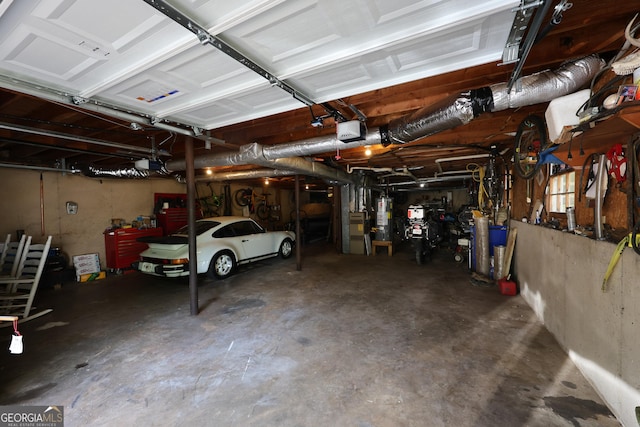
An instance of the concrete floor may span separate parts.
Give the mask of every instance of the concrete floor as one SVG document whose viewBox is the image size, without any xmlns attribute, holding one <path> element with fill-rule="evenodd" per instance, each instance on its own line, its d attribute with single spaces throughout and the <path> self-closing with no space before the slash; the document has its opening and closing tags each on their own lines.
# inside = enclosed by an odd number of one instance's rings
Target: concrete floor
<svg viewBox="0 0 640 427">
<path fill-rule="evenodd" d="M 408 247 L 389 257 L 381 249 L 377 256 L 337 255 L 333 249 L 317 243 L 304 248 L 302 271 L 297 271 L 295 259 L 274 259 L 255 264 L 223 282 L 202 280 L 199 289 L 201 314 L 190 317 L 187 281 L 161 280 L 133 273 L 90 283 L 65 283 L 61 290 L 41 289 L 38 306 L 55 308 L 51 314 L 20 325 L 26 347 L 23 355 L 0 354 L 0 405 L 64 405 L 66 426 L 379 426 L 619 426 L 599 397 L 520 296 L 502 296 L 496 288 L 472 285 L 466 265 L 454 263 L 451 254 L 441 251 L 430 264 L 417 266 Z M 3 328 L 2 345 L 9 345 L 10 328 Z"/>
</svg>

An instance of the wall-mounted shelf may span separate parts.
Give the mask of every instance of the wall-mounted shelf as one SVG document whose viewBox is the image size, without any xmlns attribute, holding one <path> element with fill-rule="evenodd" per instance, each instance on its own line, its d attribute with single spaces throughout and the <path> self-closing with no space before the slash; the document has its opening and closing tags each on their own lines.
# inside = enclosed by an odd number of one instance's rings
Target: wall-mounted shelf
<svg viewBox="0 0 640 427">
<path fill-rule="evenodd" d="M 640 101 L 634 101 L 607 112 L 606 115 L 597 116 L 588 122 L 575 127 L 569 132 L 564 132 L 560 142 L 561 144 L 570 142 L 572 133 L 574 143 L 581 138 L 592 147 L 609 147 L 615 143 L 625 144 L 631 136 L 640 130 Z"/>
</svg>

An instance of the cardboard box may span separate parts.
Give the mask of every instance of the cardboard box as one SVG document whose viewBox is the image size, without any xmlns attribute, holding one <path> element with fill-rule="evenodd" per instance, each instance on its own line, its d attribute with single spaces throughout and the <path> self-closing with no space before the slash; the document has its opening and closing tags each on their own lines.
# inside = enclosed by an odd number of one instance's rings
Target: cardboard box
<svg viewBox="0 0 640 427">
<path fill-rule="evenodd" d="M 88 254 L 80 255 L 73 256 L 73 263 L 76 273 L 78 277 L 82 275 L 96 273 L 101 271 L 99 257 L 100 256 L 96 253 L 92 254 Z"/>
<path fill-rule="evenodd" d="M 107 278 L 106 277 L 106 272 L 104 271 L 101 271 L 93 273 L 78 275 L 77 277 L 77 281 L 80 282 L 88 282 L 103 279 Z"/>
</svg>

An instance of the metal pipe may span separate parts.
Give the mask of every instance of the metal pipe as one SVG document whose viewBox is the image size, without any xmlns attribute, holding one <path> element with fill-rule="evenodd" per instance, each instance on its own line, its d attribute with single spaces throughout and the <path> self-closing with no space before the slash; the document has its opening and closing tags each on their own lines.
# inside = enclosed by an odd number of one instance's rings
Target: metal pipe
<svg viewBox="0 0 640 427">
<path fill-rule="evenodd" d="M 263 166 L 270 167 L 277 169 L 293 170 L 301 174 L 324 178 L 330 181 L 343 183 L 341 184 L 353 183 L 353 178 L 342 170 L 329 167 L 321 163 L 306 160 L 299 157 L 287 157 L 270 160 L 257 160 L 257 163 Z"/>
<path fill-rule="evenodd" d="M 471 172 L 470 171 L 465 169 L 466 170 L 456 170 L 450 171 L 438 172 L 434 173 L 434 176 L 437 177 L 444 175 L 467 175 Z"/>
<path fill-rule="evenodd" d="M 381 144 L 381 136 L 378 128 L 373 128 L 365 135 L 365 139 L 346 143 L 338 140 L 336 135 L 326 135 L 285 144 L 280 144 L 272 146 L 262 146 L 256 143 L 243 145 L 237 153 L 212 153 L 199 156 L 194 161 L 195 168 L 203 168 L 219 166 L 254 164 L 257 159 L 272 160 L 288 157 L 301 156 L 307 156 L 329 152 L 339 149 L 348 149 L 368 145 Z M 173 171 L 185 170 L 185 159 L 169 160 L 166 165 L 167 169 Z"/>
<path fill-rule="evenodd" d="M 201 135 L 193 125 L 191 129 L 187 129 L 169 125 L 161 122 L 156 118 L 151 118 L 129 113 L 113 106 L 108 106 L 93 100 L 90 102 L 83 100 L 75 102 L 78 98 L 66 93 L 61 93 L 50 90 L 45 90 L 41 87 L 37 86 L 11 78 L 0 76 L 0 87 L 30 95 L 56 103 L 91 111 L 145 126 L 150 126 L 178 134 L 189 136 L 223 146 L 225 146 L 225 142 L 205 135 Z"/>
<path fill-rule="evenodd" d="M 482 153 L 478 154 L 466 155 L 461 156 L 442 158 L 436 159 L 435 162 L 436 164 L 444 162 L 456 161 L 461 160 L 468 160 L 480 158 L 485 158 L 490 156 L 490 154 L 488 153 Z"/>
<path fill-rule="evenodd" d="M 259 178 L 296 175 L 297 171 L 290 170 L 258 169 L 252 169 L 254 170 L 222 172 L 215 172 L 209 175 L 201 176 L 196 178 L 196 182 L 220 181 L 235 180 Z"/>
<path fill-rule="evenodd" d="M 302 240 L 301 236 L 300 215 L 300 181 L 299 176 L 297 173 L 295 176 L 295 199 L 296 221 L 296 267 L 297 271 L 301 271 L 301 252 Z"/>
<path fill-rule="evenodd" d="M 14 164 L 0 163 L 0 168 L 6 168 L 23 169 L 39 171 L 53 172 L 70 173 L 78 173 L 81 171 L 73 169 L 74 170 L 68 169 L 61 169 L 48 167 Z"/>
<path fill-rule="evenodd" d="M 248 144 L 241 147 L 237 153 L 218 153 L 201 156 L 194 160 L 194 168 L 204 168 L 216 166 L 252 164 L 278 169 L 292 170 L 297 173 L 324 178 L 344 183 L 352 183 L 352 178 L 342 170 L 331 168 L 323 164 L 306 160 L 299 157 L 292 157 L 298 154 L 310 155 L 335 150 L 338 145 L 337 136 L 313 138 L 305 141 L 266 147 L 256 143 Z M 347 143 L 338 142 L 347 148 L 367 145 L 380 142 L 380 135 L 376 133 L 370 133 L 364 140 Z M 167 170 L 185 170 L 185 159 L 167 162 Z"/>
<path fill-rule="evenodd" d="M 153 149 L 117 143 L 115 142 L 105 141 L 87 137 L 78 136 L 50 130 L 44 130 L 18 125 L 6 123 L 0 123 L 0 129 L 15 131 L 37 135 L 69 140 L 83 142 L 91 144 L 104 146 L 126 150 L 140 152 L 147 154 L 153 154 Z"/>
<path fill-rule="evenodd" d="M 187 186 L 187 202 L 188 224 L 189 256 L 189 279 L 190 301 L 190 314 L 193 316 L 197 315 L 199 310 L 198 303 L 197 263 L 196 229 L 195 200 L 196 196 L 195 173 L 193 163 L 194 156 L 193 151 L 193 141 L 190 137 L 185 142 L 185 156 L 187 164 L 186 176 Z"/>
<path fill-rule="evenodd" d="M 471 179 L 473 175 L 470 173 L 466 176 L 462 175 L 452 176 L 448 176 L 428 178 L 421 178 L 417 181 L 411 181 L 395 182 L 389 185 L 395 186 L 393 187 L 400 186 L 410 186 L 415 187 L 416 184 L 427 184 L 437 182 L 455 181 L 467 178 Z"/>
</svg>

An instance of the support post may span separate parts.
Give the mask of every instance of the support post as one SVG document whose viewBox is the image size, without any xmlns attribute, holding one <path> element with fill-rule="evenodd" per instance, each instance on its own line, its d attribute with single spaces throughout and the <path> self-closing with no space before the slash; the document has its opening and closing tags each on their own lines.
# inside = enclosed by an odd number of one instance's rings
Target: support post
<svg viewBox="0 0 640 427">
<path fill-rule="evenodd" d="M 196 228 L 195 199 L 196 195 L 193 146 L 193 138 L 187 137 L 185 143 L 185 154 L 186 172 L 187 194 L 188 230 L 189 254 L 189 280 L 190 302 L 190 315 L 198 315 L 198 298 L 197 275 L 197 259 L 196 236 Z"/>
<path fill-rule="evenodd" d="M 299 176 L 297 173 L 295 176 L 295 200 L 296 222 L 296 265 L 297 271 L 301 271 L 301 254 L 302 238 L 300 233 L 301 229 L 300 224 L 300 181 Z"/>
</svg>

